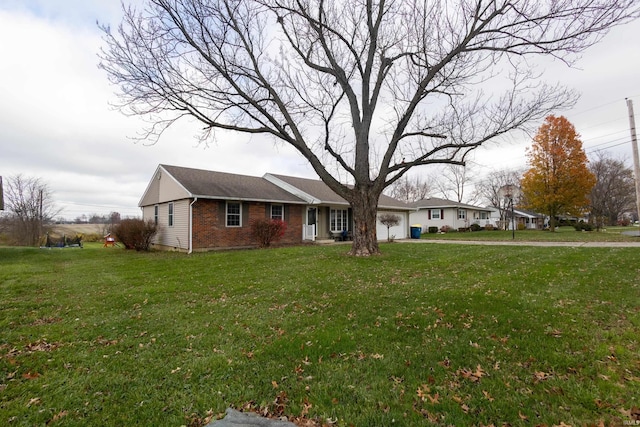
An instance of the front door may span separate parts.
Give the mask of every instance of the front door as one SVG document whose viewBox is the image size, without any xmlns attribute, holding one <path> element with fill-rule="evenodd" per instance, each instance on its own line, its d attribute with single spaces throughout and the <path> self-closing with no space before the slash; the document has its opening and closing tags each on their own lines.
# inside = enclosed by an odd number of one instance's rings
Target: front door
<svg viewBox="0 0 640 427">
<path fill-rule="evenodd" d="M 316 225 L 317 217 L 317 208 L 313 207 L 309 207 L 307 210 L 307 225 L 309 226 L 313 226 L 313 233 L 314 237 L 317 236 L 317 229 Z"/>
</svg>

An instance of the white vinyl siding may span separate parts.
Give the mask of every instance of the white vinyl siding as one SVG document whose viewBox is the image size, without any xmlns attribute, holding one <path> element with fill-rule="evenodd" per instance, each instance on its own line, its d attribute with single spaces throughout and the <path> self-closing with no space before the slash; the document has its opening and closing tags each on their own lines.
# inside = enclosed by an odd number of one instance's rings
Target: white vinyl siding
<svg viewBox="0 0 640 427">
<path fill-rule="evenodd" d="M 153 239 L 152 243 L 170 248 L 188 250 L 189 205 L 190 200 L 179 200 L 173 202 L 173 226 L 169 227 L 169 203 L 162 203 L 157 205 L 147 206 L 143 208 L 143 218 L 145 221 L 154 219 L 157 206 L 158 215 L 157 232 Z"/>
</svg>

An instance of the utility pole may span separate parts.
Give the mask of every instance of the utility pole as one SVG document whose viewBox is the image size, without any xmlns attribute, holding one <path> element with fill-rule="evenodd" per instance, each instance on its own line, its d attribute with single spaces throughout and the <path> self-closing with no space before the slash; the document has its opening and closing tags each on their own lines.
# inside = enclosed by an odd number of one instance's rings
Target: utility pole
<svg viewBox="0 0 640 427">
<path fill-rule="evenodd" d="M 636 205 L 639 222 L 640 220 L 640 159 L 638 149 L 636 131 L 633 104 L 631 99 L 626 99 L 629 115 L 630 129 L 634 163 L 634 175 L 635 179 L 636 199 Z"/>
<path fill-rule="evenodd" d="M 43 191 L 41 188 L 39 191 L 39 212 L 38 217 L 39 215 L 38 224 L 38 238 L 39 240 L 42 235 L 43 227 Z"/>
</svg>

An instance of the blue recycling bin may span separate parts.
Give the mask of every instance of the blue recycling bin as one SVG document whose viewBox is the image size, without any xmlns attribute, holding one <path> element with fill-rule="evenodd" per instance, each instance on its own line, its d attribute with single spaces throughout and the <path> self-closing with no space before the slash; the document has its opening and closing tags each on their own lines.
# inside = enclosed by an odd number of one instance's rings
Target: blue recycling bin
<svg viewBox="0 0 640 427">
<path fill-rule="evenodd" d="M 419 225 L 412 225 L 410 228 L 410 232 L 412 240 L 413 239 L 420 239 L 421 237 L 421 229 L 422 231 L 421 225 L 417 224 Z"/>
</svg>

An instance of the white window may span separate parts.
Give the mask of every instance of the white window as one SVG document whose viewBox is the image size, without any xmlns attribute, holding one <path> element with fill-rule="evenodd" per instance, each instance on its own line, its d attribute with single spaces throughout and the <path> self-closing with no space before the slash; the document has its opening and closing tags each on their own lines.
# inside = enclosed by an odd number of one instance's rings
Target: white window
<svg viewBox="0 0 640 427">
<path fill-rule="evenodd" d="M 271 205 L 271 219 L 284 221 L 284 212 L 283 205 Z"/>
<path fill-rule="evenodd" d="M 157 225 L 158 223 L 159 210 L 159 206 L 157 205 L 155 205 L 154 208 L 154 224 Z"/>
<path fill-rule="evenodd" d="M 466 218 L 466 210 L 464 209 L 458 209 L 458 219 L 463 220 L 467 219 Z"/>
<path fill-rule="evenodd" d="M 441 210 L 439 209 L 431 209 L 430 212 L 430 219 L 437 220 L 443 219 L 441 217 Z"/>
<path fill-rule="evenodd" d="M 241 227 L 241 202 L 227 202 L 226 209 L 226 227 Z"/>
<path fill-rule="evenodd" d="M 331 209 L 330 214 L 330 227 L 332 232 L 339 232 L 348 229 L 347 214 L 347 209 Z"/>
<path fill-rule="evenodd" d="M 480 212 L 480 219 L 484 220 L 489 219 L 489 216 L 487 212 Z"/>
<path fill-rule="evenodd" d="M 174 222 L 174 205 L 171 201 L 168 205 L 168 226 L 171 227 L 173 226 Z"/>
</svg>

